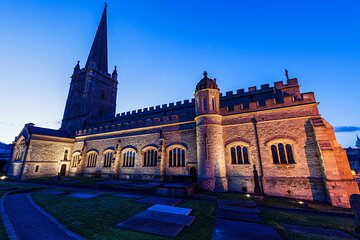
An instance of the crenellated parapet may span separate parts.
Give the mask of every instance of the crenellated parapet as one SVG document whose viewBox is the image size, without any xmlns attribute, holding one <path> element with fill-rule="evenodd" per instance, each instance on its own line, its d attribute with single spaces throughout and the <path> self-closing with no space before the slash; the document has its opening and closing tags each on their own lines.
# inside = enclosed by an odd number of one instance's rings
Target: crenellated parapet
<svg viewBox="0 0 360 240">
<path fill-rule="evenodd" d="M 225 115 L 257 111 L 266 110 L 275 108 L 279 108 L 299 105 L 311 103 L 316 103 L 315 95 L 312 91 L 307 93 L 301 93 L 299 97 L 291 96 L 284 96 L 280 98 L 271 98 L 267 99 L 263 102 L 259 101 L 248 102 L 247 104 L 242 103 L 223 107 L 220 108 L 220 114 Z"/>
</svg>

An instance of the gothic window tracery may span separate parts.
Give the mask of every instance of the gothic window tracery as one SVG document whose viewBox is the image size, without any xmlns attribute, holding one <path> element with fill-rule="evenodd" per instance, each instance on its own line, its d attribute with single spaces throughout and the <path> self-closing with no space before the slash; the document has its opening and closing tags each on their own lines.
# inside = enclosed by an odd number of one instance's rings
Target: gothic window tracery
<svg viewBox="0 0 360 240">
<path fill-rule="evenodd" d="M 178 146 L 171 148 L 168 151 L 168 155 L 169 167 L 183 167 L 185 166 L 186 158 L 186 152 L 185 148 Z"/>
<path fill-rule="evenodd" d="M 145 150 L 143 154 L 143 166 L 156 166 L 157 164 L 158 151 L 154 148 L 149 148 Z"/>
<path fill-rule="evenodd" d="M 77 166 L 80 161 L 81 156 L 79 152 L 75 153 L 74 153 L 71 160 L 70 166 L 73 167 L 77 167 Z"/>
<path fill-rule="evenodd" d="M 95 152 L 91 152 L 87 154 L 87 167 L 96 167 L 96 163 L 98 154 Z"/>
<path fill-rule="evenodd" d="M 113 150 L 109 150 L 105 152 L 104 153 L 104 162 L 103 167 L 111 167 L 111 164 L 114 156 L 114 152 Z"/>
<path fill-rule="evenodd" d="M 131 149 L 126 149 L 124 150 L 123 151 L 123 167 L 134 167 L 135 165 L 135 158 L 136 154 L 135 150 Z"/>
<path fill-rule="evenodd" d="M 242 144 L 235 144 L 230 147 L 231 164 L 235 164 L 233 165 L 240 164 L 250 164 L 249 160 L 248 151 L 248 147 Z"/>
<path fill-rule="evenodd" d="M 279 142 L 277 143 L 273 143 L 271 146 L 271 150 L 273 162 L 275 164 L 294 164 L 296 163 L 294 157 L 292 144 L 290 143 L 283 142 Z"/>
</svg>

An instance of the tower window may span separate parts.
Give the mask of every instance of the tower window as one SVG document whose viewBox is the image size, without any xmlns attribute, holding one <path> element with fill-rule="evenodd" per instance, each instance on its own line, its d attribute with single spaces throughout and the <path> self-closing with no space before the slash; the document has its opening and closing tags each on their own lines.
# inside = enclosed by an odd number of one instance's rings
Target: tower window
<svg viewBox="0 0 360 240">
<path fill-rule="evenodd" d="M 208 109 L 207 103 L 207 99 L 205 97 L 203 100 L 203 107 L 204 111 L 207 111 Z"/>
<path fill-rule="evenodd" d="M 212 98 L 212 110 L 215 111 L 216 107 L 215 102 L 215 98 Z"/>
<path fill-rule="evenodd" d="M 106 94 L 105 90 L 102 90 L 100 96 L 101 99 L 104 100 L 106 99 Z"/>
<path fill-rule="evenodd" d="M 98 115 L 100 118 L 103 117 L 104 110 L 102 109 L 104 108 L 100 108 L 99 111 Z"/>
</svg>

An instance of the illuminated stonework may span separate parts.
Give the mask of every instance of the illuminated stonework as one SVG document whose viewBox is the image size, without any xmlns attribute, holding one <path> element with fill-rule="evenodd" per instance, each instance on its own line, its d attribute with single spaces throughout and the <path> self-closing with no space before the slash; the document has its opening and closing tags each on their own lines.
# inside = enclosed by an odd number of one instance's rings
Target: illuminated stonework
<svg viewBox="0 0 360 240">
<path fill-rule="evenodd" d="M 319 113 L 314 93 L 301 93 L 297 79 L 287 79 L 286 83 L 276 81 L 273 86 L 265 84 L 259 89 L 251 87 L 246 91 L 242 89 L 221 94 L 215 79 L 209 78 L 206 72 L 196 87 L 194 99 L 152 107 L 115 115 L 117 84 L 117 75 L 116 68 L 111 75 L 107 71 L 106 20 L 106 8 L 105 10 L 85 68 L 76 65 L 73 74 L 61 129 L 57 130 L 36 127 L 32 124 L 26 124 L 14 143 L 12 162 L 8 174 L 13 177 L 24 179 L 42 176 L 67 175 L 97 176 L 130 179 L 157 179 L 162 180 L 169 176 L 180 175 L 197 177 L 199 185 L 202 189 L 212 191 L 235 191 L 252 193 L 254 189 L 253 164 L 258 171 L 261 188 L 266 195 L 287 197 L 308 200 L 330 201 L 334 206 L 349 207 L 349 198 L 351 194 L 358 193 L 358 187 L 352 176 L 345 152 L 336 140 L 332 126 L 323 119 Z"/>
</svg>

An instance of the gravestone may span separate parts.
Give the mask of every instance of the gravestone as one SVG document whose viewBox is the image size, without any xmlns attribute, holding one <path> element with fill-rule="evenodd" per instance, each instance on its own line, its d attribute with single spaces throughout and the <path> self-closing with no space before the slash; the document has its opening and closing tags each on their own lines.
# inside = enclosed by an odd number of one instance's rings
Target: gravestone
<svg viewBox="0 0 360 240">
<path fill-rule="evenodd" d="M 353 211 L 356 225 L 356 232 L 359 233 L 360 233 L 360 194 L 352 194 L 350 197 L 350 201 L 351 207 Z"/>
</svg>

